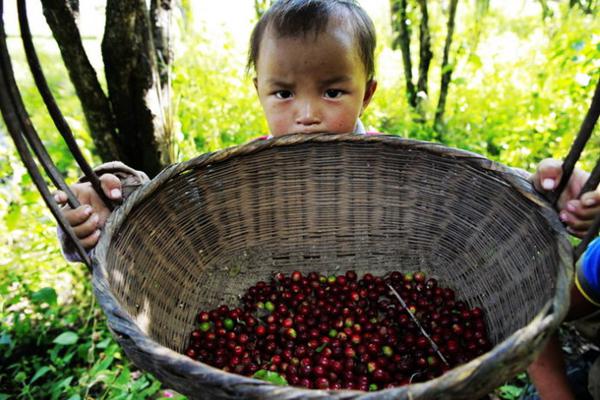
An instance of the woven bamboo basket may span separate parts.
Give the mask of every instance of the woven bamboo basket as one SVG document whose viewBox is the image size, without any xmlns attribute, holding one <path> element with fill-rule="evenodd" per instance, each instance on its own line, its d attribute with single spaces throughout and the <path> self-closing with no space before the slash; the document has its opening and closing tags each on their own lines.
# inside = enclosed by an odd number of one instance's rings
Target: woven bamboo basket
<svg viewBox="0 0 600 400">
<path fill-rule="evenodd" d="M 475 154 L 435 144 L 382 135 L 371 136 L 318 134 L 286 136 L 214 152 L 168 168 L 137 191 L 111 216 L 94 257 L 93 287 L 107 317 L 110 328 L 130 359 L 140 368 L 154 373 L 164 384 L 192 398 L 213 399 L 474 399 L 482 396 L 526 368 L 567 313 L 572 261 L 571 249 L 564 230 L 551 206 L 533 190 L 529 183 L 508 168 Z M 374 392 L 312 390 L 288 386 L 284 387 L 222 371 L 182 355 L 195 322 L 196 311 L 225 303 L 238 304 L 238 295 L 258 280 L 267 280 L 275 270 L 289 273 L 294 270 L 339 273 L 350 269 L 382 275 L 389 270 L 424 271 L 455 290 L 470 305 L 480 305 L 485 309 L 493 350 L 430 381 Z"/>
</svg>

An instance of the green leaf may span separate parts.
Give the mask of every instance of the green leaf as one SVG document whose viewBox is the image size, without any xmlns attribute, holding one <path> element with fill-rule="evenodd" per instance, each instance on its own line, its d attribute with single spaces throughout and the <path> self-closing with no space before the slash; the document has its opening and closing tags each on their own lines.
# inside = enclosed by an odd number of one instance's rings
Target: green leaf
<svg viewBox="0 0 600 400">
<path fill-rule="evenodd" d="M 129 381 L 131 376 L 130 371 L 127 367 L 124 367 L 124 368 L 118 376 L 114 383 L 115 385 L 119 386 L 127 384 Z"/>
<path fill-rule="evenodd" d="M 96 345 L 96 348 L 100 349 L 104 349 L 110 344 L 111 340 L 111 338 L 108 338 L 100 342 Z"/>
<path fill-rule="evenodd" d="M 468 61 L 474 65 L 476 69 L 482 68 L 483 64 L 480 57 L 474 53 L 470 53 L 468 57 Z"/>
<path fill-rule="evenodd" d="M 318 353 L 322 352 L 324 348 L 328 345 L 328 342 L 324 342 L 324 343 L 320 345 L 317 349 L 314 350 Z"/>
<path fill-rule="evenodd" d="M 9 394 L 1 393 L 0 394 L 0 400 L 8 400 L 10 395 Z"/>
<path fill-rule="evenodd" d="M 147 396 L 154 395 L 160 389 L 161 385 L 160 381 L 154 381 L 149 387 L 143 390 L 143 391 L 139 394 L 145 398 Z"/>
<path fill-rule="evenodd" d="M 442 68 L 442 74 L 444 74 L 453 71 L 454 65 L 453 63 L 450 63 L 448 64 Z"/>
<path fill-rule="evenodd" d="M 31 385 L 32 384 L 38 379 L 45 375 L 45 374 L 51 370 L 48 366 L 45 366 L 41 368 L 37 370 L 37 371 L 32 378 L 29 384 Z"/>
<path fill-rule="evenodd" d="M 100 360 L 94 365 L 90 371 L 89 370 L 90 375 L 94 375 L 100 372 L 101 371 L 105 370 L 110 366 L 114 359 L 114 357 L 112 356 L 106 356 L 104 359 Z"/>
<path fill-rule="evenodd" d="M 504 385 L 499 388 L 501 396 L 506 399 L 513 400 L 518 399 L 522 392 L 523 392 L 523 388 L 521 388 L 511 385 Z"/>
<path fill-rule="evenodd" d="M 19 371 L 15 376 L 15 381 L 21 383 L 25 381 L 27 377 L 27 374 L 23 371 Z"/>
<path fill-rule="evenodd" d="M 63 390 L 70 385 L 74 377 L 70 376 L 53 385 L 51 391 L 53 395 L 53 397 L 58 397 L 58 395 L 62 394 Z"/>
<path fill-rule="evenodd" d="M 21 208 L 14 204 L 11 204 L 9 212 L 5 214 L 5 218 L 4 216 L 6 227 L 7 227 L 9 232 L 15 230 L 17 227 L 18 223 L 22 218 L 21 212 Z"/>
<path fill-rule="evenodd" d="M 70 400 L 81 400 L 81 398 L 79 394 L 75 394 L 73 395 L 69 398 L 67 399 Z"/>
<path fill-rule="evenodd" d="M 57 296 L 56 292 L 53 288 L 49 287 L 45 287 L 36 292 L 31 295 L 31 300 L 36 303 L 40 304 L 45 303 L 52 305 L 56 304 Z"/>
<path fill-rule="evenodd" d="M 288 385 L 286 379 L 282 376 L 275 372 L 270 371 L 262 369 L 257 371 L 253 376 L 254 378 L 266 381 L 276 385 L 280 385 L 283 386 Z"/>
<path fill-rule="evenodd" d="M 68 332 L 64 332 L 54 339 L 53 342 L 54 343 L 61 345 L 71 345 L 77 342 L 78 338 L 78 337 L 77 333 L 70 331 L 66 331 Z"/>
</svg>

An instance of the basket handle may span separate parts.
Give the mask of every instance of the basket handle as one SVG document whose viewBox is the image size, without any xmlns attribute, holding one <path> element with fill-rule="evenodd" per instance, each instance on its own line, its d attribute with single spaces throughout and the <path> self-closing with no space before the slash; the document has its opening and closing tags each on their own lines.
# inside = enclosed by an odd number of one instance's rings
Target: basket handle
<svg viewBox="0 0 600 400">
<path fill-rule="evenodd" d="M 114 208 L 112 201 L 105 195 L 98 177 L 85 159 L 75 140 L 70 128 L 58 107 L 45 78 L 34 47 L 27 17 L 26 4 L 26 0 L 17 0 L 17 6 L 20 30 L 27 61 L 37 87 L 56 127 L 66 143 L 69 149 L 83 173 L 90 182 L 92 186 L 111 212 Z"/>
<path fill-rule="evenodd" d="M 581 126 L 578 134 L 568 154 L 563 163 L 563 173 L 557 188 L 552 192 L 548 196 L 554 207 L 556 208 L 560 196 L 566 188 L 569 180 L 573 172 L 575 165 L 579 159 L 584 148 L 591 136 L 595 125 L 600 115 L 600 78 L 595 89 L 591 104 Z M 600 229 L 600 214 L 594 220 L 590 228 L 580 243 L 574 250 L 575 261 L 577 261 L 584 252 L 591 241 L 597 236 Z M 585 192 L 595 190 L 600 182 L 600 157 L 578 196 L 579 199 Z"/>
<path fill-rule="evenodd" d="M 7 46 L 3 15 L 3 0 L 0 0 L 0 108 L 8 130 L 14 142 L 18 152 L 34 183 L 60 226 L 75 245 L 77 251 L 86 265 L 91 269 L 91 260 L 80 241 L 56 204 L 46 182 L 42 176 L 32 154 L 33 153 L 56 188 L 64 191 L 67 195 L 67 202 L 73 209 L 80 205 L 76 197 L 65 182 L 42 143 L 27 113 L 20 93 L 16 83 Z M 25 0 L 18 0 L 19 21 L 28 62 L 34 76 L 35 81 L 54 122 L 87 178 L 91 181 L 94 188 L 105 202 L 110 209 L 114 208 L 101 189 L 99 179 L 85 160 L 75 141 L 72 133 L 57 106 L 47 85 L 33 46 L 26 16 Z"/>
</svg>

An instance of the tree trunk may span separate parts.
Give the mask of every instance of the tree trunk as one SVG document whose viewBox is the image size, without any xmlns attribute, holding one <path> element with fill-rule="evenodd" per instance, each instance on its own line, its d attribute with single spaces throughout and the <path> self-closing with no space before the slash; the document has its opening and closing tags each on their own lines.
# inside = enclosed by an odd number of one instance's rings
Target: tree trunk
<svg viewBox="0 0 600 400">
<path fill-rule="evenodd" d="M 78 17 L 79 11 L 79 0 L 69 0 L 68 2 L 71 9 L 76 18 Z"/>
<path fill-rule="evenodd" d="M 442 127 L 448 89 L 451 79 L 453 69 L 453 65 L 449 61 L 449 56 L 453 35 L 455 23 L 455 18 L 458 0 L 450 0 L 450 6 L 447 27 L 447 33 L 443 53 L 443 57 L 441 69 L 442 72 L 439 98 L 434 121 L 434 128 L 438 133 L 438 139 L 441 140 L 441 127 Z"/>
<path fill-rule="evenodd" d="M 160 87 L 148 11 L 144 0 L 128 1 L 108 0 L 106 8 L 106 24 L 102 46 L 102 51 L 110 101 L 115 115 L 123 149 L 131 167 L 143 170 L 152 177 L 162 169 L 158 137 L 162 136 L 163 122 L 161 106 L 159 101 Z"/>
<path fill-rule="evenodd" d="M 418 92 L 428 93 L 428 72 L 433 54 L 431 50 L 431 39 L 428 21 L 428 9 L 426 0 L 418 0 L 421 12 L 420 30 L 419 75 L 417 87 Z"/>
<path fill-rule="evenodd" d="M 160 162 L 162 166 L 171 164 L 176 162 L 175 140 L 174 113 L 172 109 L 171 82 L 171 68 L 173 57 L 172 45 L 170 42 L 172 36 L 171 31 L 172 25 L 171 21 L 174 4 L 174 0 L 151 0 L 150 12 L 154 45 L 159 75 L 159 86 L 157 86 L 159 97 L 159 105 L 162 118 L 162 136 L 157 137 L 160 154 Z"/>
<path fill-rule="evenodd" d="M 108 89 L 108 97 L 103 91 L 84 50 L 76 21 L 78 0 L 42 0 L 44 13 L 60 49 L 61 54 L 79 98 L 98 153 L 104 161 L 119 159 L 134 168 L 142 170 L 154 177 L 163 167 L 166 161 L 161 156 L 166 120 L 164 111 L 169 101 L 168 90 L 163 90 L 169 86 L 168 65 L 171 60 L 167 36 L 168 13 L 172 5 L 172 0 L 151 0 L 150 11 L 145 0 L 108 0 L 106 7 L 106 23 L 102 45 L 104 68 Z"/>
<path fill-rule="evenodd" d="M 410 52 L 410 29 L 407 23 L 407 0 L 391 0 L 391 6 L 392 28 L 396 35 L 392 43 L 392 48 L 395 49 L 400 48 L 402 53 L 404 71 L 406 84 L 407 96 L 409 105 L 416 110 L 417 102 L 416 92 L 412 77 L 412 64 Z"/>
<path fill-rule="evenodd" d="M 425 123 L 426 121 L 426 111 L 423 102 L 427 99 L 428 91 L 428 73 L 433 55 L 431 48 L 431 38 L 429 30 L 427 0 L 418 0 L 421 13 L 419 43 L 420 41 L 419 60 L 419 75 L 417 85 L 417 96 L 416 101 L 417 107 L 417 111 L 420 117 L 416 122 Z"/>
<path fill-rule="evenodd" d="M 70 6 L 71 2 L 56 0 L 42 0 L 44 15 L 51 29 L 59 47 L 64 62 L 81 103 L 83 111 L 99 156 L 104 160 L 112 160 L 121 158 L 116 133 L 116 125 L 110 109 L 110 104 L 103 91 L 97 78 L 96 73 L 86 55 L 75 19 L 76 14 Z"/>
<path fill-rule="evenodd" d="M 151 0 L 150 12 L 154 45 L 156 53 L 161 88 L 163 92 L 170 86 L 169 77 L 169 67 L 172 63 L 173 55 L 171 45 L 169 42 L 170 38 L 169 30 L 170 26 L 171 11 L 173 6 L 172 0 Z"/>
</svg>

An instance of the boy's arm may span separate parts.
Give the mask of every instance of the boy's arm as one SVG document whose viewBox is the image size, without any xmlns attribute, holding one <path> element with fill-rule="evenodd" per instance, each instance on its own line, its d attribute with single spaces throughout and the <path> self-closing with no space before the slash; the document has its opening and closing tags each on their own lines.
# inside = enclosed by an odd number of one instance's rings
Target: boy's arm
<svg viewBox="0 0 600 400">
<path fill-rule="evenodd" d="M 559 399 L 573 399 L 574 397 L 566 377 L 564 358 L 558 337 L 555 333 L 537 359 L 527 368 L 531 378 L 539 393 L 542 400 Z M 588 247 L 581 261 L 577 264 L 576 279 L 571 291 L 571 303 L 567 320 L 577 319 L 588 315 L 600 307 L 600 238 L 596 238 Z"/>
<path fill-rule="evenodd" d="M 600 307 L 600 236 L 589 244 L 580 262 L 576 265 L 575 281 L 575 285 L 572 291 L 571 302 L 568 319 L 576 319 L 585 316 Z"/>
<path fill-rule="evenodd" d="M 97 175 L 101 177 L 104 175 L 109 174 L 120 182 L 121 190 L 120 196 L 123 201 L 132 193 L 143 184 L 149 181 L 148 177 L 144 172 L 136 170 L 120 162 L 116 161 L 102 164 L 94 169 Z M 74 262 L 78 262 L 82 261 L 73 243 L 62 229 L 58 226 L 58 237 L 64 257 L 69 261 Z M 78 185 L 85 184 L 88 180 L 84 177 L 78 181 Z M 87 190 L 92 192 L 91 186 Z M 114 198 L 116 196 L 108 196 Z"/>
<path fill-rule="evenodd" d="M 575 400 L 574 394 L 570 386 L 567 378 L 564 357 L 558 336 L 556 333 L 550 339 L 538 357 L 528 368 L 528 373 L 539 394 L 540 400 Z"/>
</svg>

